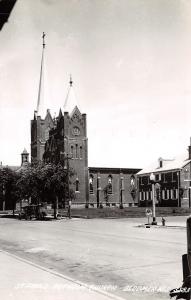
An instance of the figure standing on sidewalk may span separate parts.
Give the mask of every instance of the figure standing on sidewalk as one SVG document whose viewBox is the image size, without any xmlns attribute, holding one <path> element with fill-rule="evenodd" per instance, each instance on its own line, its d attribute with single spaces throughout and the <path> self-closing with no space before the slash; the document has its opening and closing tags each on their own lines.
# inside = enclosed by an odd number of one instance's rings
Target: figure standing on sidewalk
<svg viewBox="0 0 191 300">
<path fill-rule="evenodd" d="M 70 220 L 71 218 L 71 200 L 69 200 L 68 207 L 68 216 Z"/>
<path fill-rule="evenodd" d="M 162 220 L 162 226 L 166 226 L 165 225 L 166 220 L 162 217 L 161 222 Z"/>
</svg>

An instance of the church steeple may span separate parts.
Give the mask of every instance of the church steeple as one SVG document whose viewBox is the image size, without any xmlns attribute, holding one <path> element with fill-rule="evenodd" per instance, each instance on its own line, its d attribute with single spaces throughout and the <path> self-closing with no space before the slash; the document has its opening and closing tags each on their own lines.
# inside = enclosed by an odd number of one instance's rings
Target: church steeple
<svg viewBox="0 0 191 300">
<path fill-rule="evenodd" d="M 43 31 L 42 40 L 42 54 L 40 71 L 40 75 L 38 95 L 37 107 L 34 113 L 34 118 L 31 122 L 31 162 L 38 161 L 42 161 L 45 148 L 45 144 L 47 140 L 49 137 L 49 132 L 54 126 L 54 122 L 51 115 L 48 105 L 47 106 L 48 100 L 48 96 L 50 96 L 46 93 L 47 91 L 48 85 L 44 77 L 45 77 L 47 72 L 44 72 L 44 67 L 47 65 L 44 63 L 45 53 L 45 34 Z M 46 108 L 43 102 L 46 100 Z M 46 90 L 44 87 L 46 82 Z"/>
<path fill-rule="evenodd" d="M 40 109 L 42 105 L 42 89 L 44 73 L 44 60 L 45 44 L 46 46 L 45 41 L 45 36 L 46 36 L 44 32 L 43 31 L 42 40 L 43 40 L 42 47 L 43 45 L 42 50 L 42 54 L 41 63 L 40 74 L 39 85 L 38 96 L 37 107 L 36 112 L 37 110 L 37 115 L 40 115 L 41 113 Z"/>
<path fill-rule="evenodd" d="M 79 108 L 79 106 L 76 99 L 73 83 L 72 77 L 70 74 L 70 78 L 69 85 L 65 101 L 64 106 L 64 112 L 66 112 L 71 113 L 76 106 Z"/>
</svg>

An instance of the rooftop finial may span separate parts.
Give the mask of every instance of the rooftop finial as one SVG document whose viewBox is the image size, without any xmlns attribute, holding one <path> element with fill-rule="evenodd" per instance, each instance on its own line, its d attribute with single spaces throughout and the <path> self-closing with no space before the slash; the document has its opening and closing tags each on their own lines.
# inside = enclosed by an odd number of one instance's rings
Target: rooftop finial
<svg viewBox="0 0 191 300">
<path fill-rule="evenodd" d="M 43 32 L 42 38 L 43 40 L 43 49 L 44 49 L 46 44 L 45 43 L 45 38 L 46 34 Z"/>
<path fill-rule="evenodd" d="M 72 75 L 70 73 L 70 83 L 69 81 L 71 87 L 73 84 Z"/>
</svg>

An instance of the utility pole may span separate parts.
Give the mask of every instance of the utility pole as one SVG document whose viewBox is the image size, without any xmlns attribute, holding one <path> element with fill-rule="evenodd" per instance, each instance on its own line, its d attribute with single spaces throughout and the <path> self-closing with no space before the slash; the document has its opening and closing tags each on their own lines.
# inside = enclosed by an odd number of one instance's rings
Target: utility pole
<svg viewBox="0 0 191 300">
<path fill-rule="evenodd" d="M 122 176 L 120 176 L 120 208 L 123 209 L 123 198 L 124 184 L 124 177 Z"/>
<path fill-rule="evenodd" d="M 3 183 L 3 211 L 5 211 L 5 187 Z"/>
<path fill-rule="evenodd" d="M 97 208 L 101 207 L 100 206 L 100 189 L 101 191 L 100 182 L 100 177 L 97 173 Z"/>
<path fill-rule="evenodd" d="M 177 174 L 178 186 L 178 207 L 181 207 L 181 203 L 180 194 L 180 173 L 178 170 Z"/>
<path fill-rule="evenodd" d="M 155 182 L 156 184 L 155 177 L 155 176 L 152 172 L 150 175 L 150 180 L 152 184 L 152 196 L 153 212 L 153 220 L 152 225 L 157 225 L 156 217 L 155 206 Z"/>
<path fill-rule="evenodd" d="M 66 156 L 67 164 L 67 182 L 68 198 L 68 216 L 70 220 L 71 218 L 71 204 L 70 193 L 70 189 L 69 174 L 69 159 L 71 159 L 68 154 L 68 152 Z"/>
</svg>

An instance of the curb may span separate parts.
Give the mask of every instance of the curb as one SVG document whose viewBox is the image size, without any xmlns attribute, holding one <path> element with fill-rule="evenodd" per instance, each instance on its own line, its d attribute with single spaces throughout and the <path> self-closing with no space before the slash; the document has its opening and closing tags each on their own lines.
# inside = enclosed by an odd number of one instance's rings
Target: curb
<svg viewBox="0 0 191 300">
<path fill-rule="evenodd" d="M 145 224 L 141 224 L 134 227 L 149 228 L 177 228 L 186 229 L 186 225 L 183 226 L 179 225 L 164 225 L 166 226 L 160 225 Z"/>
</svg>

